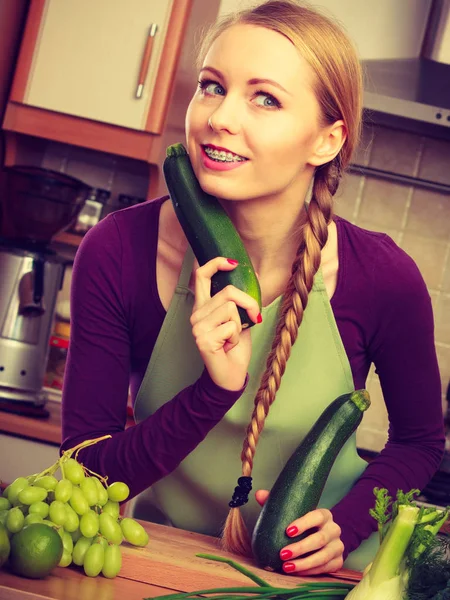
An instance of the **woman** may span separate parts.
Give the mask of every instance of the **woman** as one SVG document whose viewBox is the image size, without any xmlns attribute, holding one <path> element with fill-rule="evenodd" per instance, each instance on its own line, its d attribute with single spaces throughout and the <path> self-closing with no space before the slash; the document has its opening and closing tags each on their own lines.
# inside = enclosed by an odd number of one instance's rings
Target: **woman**
<svg viewBox="0 0 450 600">
<path fill-rule="evenodd" d="M 375 486 L 396 489 L 423 488 L 437 469 L 443 453 L 443 424 L 430 297 L 414 262 L 384 234 L 367 232 L 333 215 L 333 196 L 358 140 L 361 111 L 361 78 L 358 60 L 348 39 L 333 22 L 295 2 L 272 1 L 230 17 L 211 31 L 200 54 L 199 84 L 188 110 L 186 121 L 187 148 L 202 189 L 218 197 L 239 232 L 257 272 L 262 290 L 262 315 L 254 299 L 231 286 L 210 298 L 210 280 L 216 271 L 235 269 L 234 257 L 218 257 L 198 269 L 167 197 L 112 214 L 87 234 L 76 256 L 72 295 L 72 336 L 63 397 L 63 449 L 109 432 L 113 438 L 85 450 L 81 458 L 90 469 L 129 484 L 132 497 L 142 492 L 138 516 L 213 535 L 219 535 L 238 475 L 252 476 L 257 491 L 241 509 L 250 531 L 281 467 L 324 409 L 336 396 L 364 386 L 372 361 L 378 370 L 390 419 L 389 441 L 383 451 L 369 466 L 357 456 L 354 435 L 344 447 L 332 469 L 318 509 L 291 523 L 288 536 L 311 529 L 310 536 L 281 550 L 285 572 L 305 575 L 336 571 L 342 566 L 363 569 L 376 551 L 375 523 L 369 515 Z M 127 389 L 130 382 L 137 425 L 125 431 Z M 245 307 L 256 326 L 241 330 L 237 306 Z"/>
</svg>

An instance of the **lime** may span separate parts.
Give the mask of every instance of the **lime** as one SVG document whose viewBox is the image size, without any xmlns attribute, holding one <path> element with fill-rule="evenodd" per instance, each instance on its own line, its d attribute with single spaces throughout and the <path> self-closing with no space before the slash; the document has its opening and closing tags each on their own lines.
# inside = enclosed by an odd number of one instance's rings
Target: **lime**
<svg viewBox="0 0 450 600">
<path fill-rule="evenodd" d="M 63 550 L 63 543 L 56 530 L 42 523 L 34 523 L 25 527 L 11 538 L 10 566 L 12 571 L 18 575 L 31 578 L 45 578 L 59 562 L 62 556 Z"/>
<path fill-rule="evenodd" d="M 9 556 L 10 552 L 10 543 L 7 531 L 5 527 L 0 523 L 0 567 L 5 563 Z"/>
</svg>

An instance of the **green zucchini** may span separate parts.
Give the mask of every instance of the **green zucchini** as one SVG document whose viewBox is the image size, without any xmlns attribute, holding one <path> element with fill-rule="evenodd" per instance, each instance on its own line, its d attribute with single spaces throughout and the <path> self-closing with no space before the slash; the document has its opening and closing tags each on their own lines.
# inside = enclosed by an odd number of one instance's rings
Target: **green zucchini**
<svg viewBox="0 0 450 600">
<path fill-rule="evenodd" d="M 163 165 L 163 170 L 167 186 L 177 218 L 200 265 L 218 256 L 230 258 L 238 261 L 238 266 L 231 271 L 221 271 L 212 276 L 211 295 L 215 294 L 228 285 L 232 285 L 245 292 L 257 301 L 261 310 L 262 303 L 259 282 L 248 254 L 231 220 L 217 199 L 203 191 L 195 175 L 187 152 L 181 142 L 168 147 L 166 158 Z M 242 327 L 248 327 L 255 325 L 244 308 L 238 307 Z"/>
<path fill-rule="evenodd" d="M 283 562 L 279 555 L 281 549 L 287 545 L 303 539 L 309 532 L 293 537 L 286 536 L 286 528 L 294 521 L 317 507 L 327 479 L 339 452 L 361 422 L 363 413 L 370 405 L 369 393 L 365 390 L 359 390 L 338 397 L 325 409 L 304 439 L 288 460 L 273 486 L 269 496 L 261 511 L 252 535 L 252 550 L 258 566 L 270 571 L 282 571 Z"/>
</svg>

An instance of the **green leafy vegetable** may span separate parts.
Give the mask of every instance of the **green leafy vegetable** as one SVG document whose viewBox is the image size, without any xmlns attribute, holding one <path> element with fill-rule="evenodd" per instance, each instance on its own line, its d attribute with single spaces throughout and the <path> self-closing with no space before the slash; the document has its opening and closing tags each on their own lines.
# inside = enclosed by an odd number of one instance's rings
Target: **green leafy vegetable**
<svg viewBox="0 0 450 600">
<path fill-rule="evenodd" d="M 381 489 L 375 488 L 376 498 L 375 508 L 369 510 L 370 515 L 376 520 L 378 524 L 378 528 L 380 539 L 380 545 L 383 540 L 386 530 L 386 526 L 390 518 L 389 509 L 392 503 L 392 500 L 388 493 L 386 489 Z"/>
<path fill-rule="evenodd" d="M 434 600 L 450 600 L 450 581 L 449 542 L 444 540 L 423 554 L 423 558 L 410 573 L 407 589 L 408 595 L 408 600 L 428 600 L 431 598 Z"/>
<path fill-rule="evenodd" d="M 450 565 L 446 545 L 436 536 L 448 517 L 449 509 L 441 510 L 430 507 L 419 507 L 413 498 L 419 494 L 419 490 L 414 489 L 406 493 L 398 491 L 394 503 L 385 489 L 374 488 L 376 498 L 375 507 L 369 512 L 377 520 L 380 537 L 380 547 L 373 562 L 366 570 L 363 578 L 347 596 L 347 600 L 441 600 L 450 599 L 447 583 L 450 575 Z"/>
</svg>

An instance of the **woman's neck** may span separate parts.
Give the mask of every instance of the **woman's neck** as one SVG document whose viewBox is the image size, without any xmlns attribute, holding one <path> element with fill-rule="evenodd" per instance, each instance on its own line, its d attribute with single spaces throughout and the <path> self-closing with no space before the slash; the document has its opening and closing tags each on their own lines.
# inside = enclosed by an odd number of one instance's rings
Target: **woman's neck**
<svg viewBox="0 0 450 600">
<path fill-rule="evenodd" d="M 280 203 L 278 199 L 273 201 L 266 198 L 262 200 L 248 201 L 243 202 L 235 201 L 222 201 L 224 207 L 235 225 L 251 259 L 254 267 L 260 277 L 264 277 L 275 270 L 279 272 L 286 270 L 290 272 L 292 263 L 295 257 L 299 242 L 298 232 L 304 215 L 304 204 L 299 205 L 298 198 L 296 201 Z"/>
</svg>

